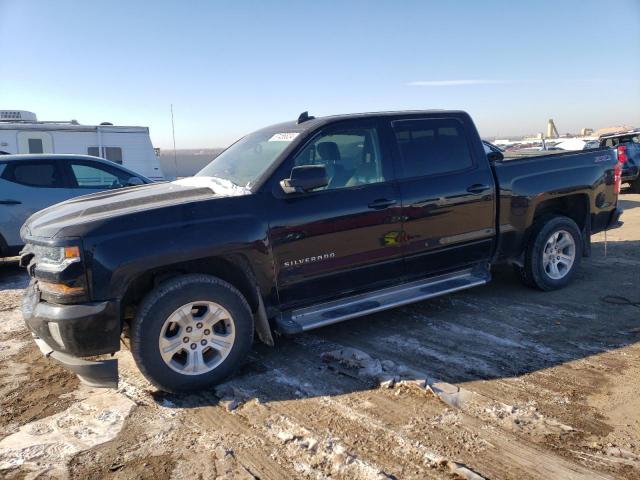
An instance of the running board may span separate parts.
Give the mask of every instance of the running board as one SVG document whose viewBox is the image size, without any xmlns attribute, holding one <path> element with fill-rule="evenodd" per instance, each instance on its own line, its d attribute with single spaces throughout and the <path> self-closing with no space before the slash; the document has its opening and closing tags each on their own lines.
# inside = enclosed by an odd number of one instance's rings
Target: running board
<svg viewBox="0 0 640 480">
<path fill-rule="evenodd" d="M 295 310 L 286 311 L 276 317 L 275 322 L 276 329 L 283 334 L 291 335 L 361 316 L 427 299 L 487 283 L 491 278 L 490 271 L 484 266 L 480 268 L 468 269 L 383 289 L 340 299 Z"/>
</svg>

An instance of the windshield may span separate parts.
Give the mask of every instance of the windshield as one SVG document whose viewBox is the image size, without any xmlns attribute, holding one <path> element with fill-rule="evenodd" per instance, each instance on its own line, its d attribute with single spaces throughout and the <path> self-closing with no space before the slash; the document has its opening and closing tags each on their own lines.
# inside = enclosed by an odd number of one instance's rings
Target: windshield
<svg viewBox="0 0 640 480">
<path fill-rule="evenodd" d="M 228 180 L 241 187 L 250 187 L 287 146 L 296 138 L 298 132 L 276 132 L 272 131 L 260 131 L 247 135 L 224 151 L 209 164 L 195 175 L 199 177 L 215 177 Z"/>
</svg>

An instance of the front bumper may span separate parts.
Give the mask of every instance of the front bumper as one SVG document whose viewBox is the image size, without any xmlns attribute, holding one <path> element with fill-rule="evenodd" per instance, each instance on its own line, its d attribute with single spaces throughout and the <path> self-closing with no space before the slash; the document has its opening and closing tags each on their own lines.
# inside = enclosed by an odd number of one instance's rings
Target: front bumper
<svg viewBox="0 0 640 480">
<path fill-rule="evenodd" d="M 623 213 L 623 209 L 618 207 L 616 207 L 612 213 L 609 219 L 608 224 L 606 227 L 607 231 L 609 229 L 619 228 L 618 227 L 622 226 L 622 221 L 620 221 L 620 217 Z"/>
<path fill-rule="evenodd" d="M 630 168 L 622 169 L 621 176 L 621 180 L 623 183 L 628 182 L 632 182 L 636 180 L 640 177 L 640 168 L 638 167 L 632 167 Z"/>
<path fill-rule="evenodd" d="M 39 347 L 46 356 L 55 360 L 78 375 L 81 380 L 88 385 L 100 387 L 117 387 L 118 377 L 117 360 L 113 359 L 97 361 L 92 361 L 78 358 L 117 352 L 120 346 L 120 324 L 119 305 L 117 301 L 112 301 L 67 305 L 53 304 L 41 301 L 36 282 L 32 282 L 25 293 L 22 304 L 23 317 L 28 328 L 32 332 Z"/>
<path fill-rule="evenodd" d="M 109 388 L 118 388 L 118 363 L 117 359 L 112 359 L 97 361 L 92 361 L 86 360 L 53 350 L 45 341 L 34 334 L 34 340 L 41 351 L 46 357 L 54 360 L 67 369 L 73 371 L 84 384 L 94 387 Z"/>
</svg>

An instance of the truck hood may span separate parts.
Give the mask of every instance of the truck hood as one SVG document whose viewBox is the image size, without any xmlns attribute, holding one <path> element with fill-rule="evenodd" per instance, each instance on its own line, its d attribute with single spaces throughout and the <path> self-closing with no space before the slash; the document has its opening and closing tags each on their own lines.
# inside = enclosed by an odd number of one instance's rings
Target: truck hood
<svg viewBox="0 0 640 480">
<path fill-rule="evenodd" d="M 128 214 L 187 203 L 231 196 L 244 195 L 251 193 L 248 189 L 236 186 L 220 179 L 209 177 L 190 177 L 172 182 L 155 183 L 106 191 L 77 197 L 54 205 L 35 213 L 26 221 L 21 230 L 21 235 L 24 241 L 28 237 L 52 238 L 64 227 L 103 220 Z"/>
</svg>

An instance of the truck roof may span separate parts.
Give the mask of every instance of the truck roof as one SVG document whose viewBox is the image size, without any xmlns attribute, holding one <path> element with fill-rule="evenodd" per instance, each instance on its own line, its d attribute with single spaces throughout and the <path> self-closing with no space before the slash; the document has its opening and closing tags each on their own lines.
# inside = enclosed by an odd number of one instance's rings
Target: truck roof
<svg viewBox="0 0 640 480">
<path fill-rule="evenodd" d="M 284 130 L 303 131 L 336 121 L 355 119 L 406 116 L 414 116 L 429 115 L 441 113 L 456 115 L 467 115 L 465 111 L 455 110 L 429 109 L 431 110 L 415 110 L 393 111 L 365 112 L 360 113 L 340 114 L 318 117 L 308 116 L 309 120 L 299 121 L 291 121 L 275 124 L 264 128 L 263 130 L 275 130 L 280 129 Z"/>
</svg>

